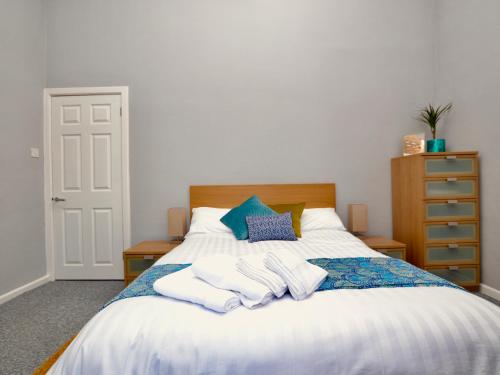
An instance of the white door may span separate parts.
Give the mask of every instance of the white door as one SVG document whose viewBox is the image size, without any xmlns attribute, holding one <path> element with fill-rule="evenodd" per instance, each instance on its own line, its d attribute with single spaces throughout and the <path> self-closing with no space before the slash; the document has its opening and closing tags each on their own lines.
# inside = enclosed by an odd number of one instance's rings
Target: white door
<svg viewBox="0 0 500 375">
<path fill-rule="evenodd" d="M 86 95 L 84 96 L 55 96 L 51 98 L 51 134 L 53 211 L 55 279 L 123 279 L 123 232 L 122 199 L 123 189 L 122 182 L 121 95 Z"/>
</svg>

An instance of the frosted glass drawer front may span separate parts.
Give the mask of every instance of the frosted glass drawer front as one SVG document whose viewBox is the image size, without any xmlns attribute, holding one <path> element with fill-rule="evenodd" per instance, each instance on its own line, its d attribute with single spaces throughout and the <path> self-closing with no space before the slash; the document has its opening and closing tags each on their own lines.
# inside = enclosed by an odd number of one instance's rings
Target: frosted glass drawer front
<svg viewBox="0 0 500 375">
<path fill-rule="evenodd" d="M 128 276 L 136 276 L 140 274 L 144 271 L 149 268 L 155 263 L 158 258 L 151 257 L 147 257 L 147 258 L 142 257 L 140 258 L 127 258 L 126 261 L 127 270 Z"/>
<path fill-rule="evenodd" d="M 477 228 L 475 223 L 461 223 L 456 225 L 440 224 L 428 224 L 425 226 L 426 238 L 428 242 L 437 241 L 454 241 L 452 240 L 461 241 L 477 241 Z"/>
<path fill-rule="evenodd" d="M 395 258 L 405 260 L 405 250 L 403 249 L 378 249 L 376 250 L 384 254 L 393 258 Z"/>
<path fill-rule="evenodd" d="M 469 245 L 465 244 L 463 245 L 449 244 L 451 245 L 435 246 L 426 246 L 426 265 L 439 264 L 470 264 L 479 262 L 478 246 L 473 244 Z"/>
<path fill-rule="evenodd" d="M 470 267 L 465 266 L 461 267 L 456 267 L 455 269 L 443 268 L 435 268 L 427 269 L 427 271 L 452 282 L 459 285 L 472 285 L 478 283 L 478 272 L 477 267 Z"/>
<path fill-rule="evenodd" d="M 404 250 L 396 250 L 392 249 L 386 251 L 385 254 L 393 258 L 402 259 L 400 260 L 405 260 L 404 254 Z"/>
<path fill-rule="evenodd" d="M 451 218 L 472 219 L 476 218 L 477 212 L 476 206 L 476 202 L 463 202 L 453 201 L 449 202 L 434 202 L 425 204 L 426 220 L 441 220 L 445 218 Z"/>
<path fill-rule="evenodd" d="M 476 193 L 476 180 L 458 180 L 454 181 L 440 180 L 436 180 L 434 181 L 425 181 L 425 189 L 426 197 L 470 197 L 474 197 Z"/>
<path fill-rule="evenodd" d="M 474 175 L 476 171 L 475 170 L 475 158 L 453 158 L 453 156 L 449 156 L 449 158 L 430 158 L 425 160 L 425 172 L 426 176 L 449 175 Z"/>
</svg>

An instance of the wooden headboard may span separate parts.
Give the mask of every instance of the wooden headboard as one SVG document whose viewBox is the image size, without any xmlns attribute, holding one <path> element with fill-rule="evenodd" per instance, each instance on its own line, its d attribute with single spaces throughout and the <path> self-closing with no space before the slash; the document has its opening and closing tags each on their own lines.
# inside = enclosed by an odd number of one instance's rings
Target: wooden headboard
<svg viewBox="0 0 500 375">
<path fill-rule="evenodd" d="M 235 207 L 253 195 L 257 195 L 265 204 L 292 203 L 306 202 L 306 208 L 336 207 L 336 201 L 335 184 L 331 183 L 322 183 L 318 184 L 275 184 L 253 185 L 198 185 L 190 186 L 190 212 L 192 215 L 192 209 L 198 207 L 206 207 L 229 208 Z"/>
</svg>

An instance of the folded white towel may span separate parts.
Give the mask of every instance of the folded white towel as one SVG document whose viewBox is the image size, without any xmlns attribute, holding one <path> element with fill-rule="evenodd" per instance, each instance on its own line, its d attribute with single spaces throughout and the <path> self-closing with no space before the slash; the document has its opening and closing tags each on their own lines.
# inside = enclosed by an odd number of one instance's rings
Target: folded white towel
<svg viewBox="0 0 500 375">
<path fill-rule="evenodd" d="M 287 286 L 284 280 L 276 273 L 272 271 L 264 265 L 264 260 L 265 254 L 258 254 L 256 255 L 250 255 L 239 258 L 236 264 L 237 270 L 244 275 L 268 287 L 272 291 L 275 296 L 279 298 L 283 296 L 287 289 Z"/>
<path fill-rule="evenodd" d="M 235 291 L 239 293 L 241 301 L 246 307 L 251 308 L 260 305 L 264 305 L 272 299 L 273 295 L 270 289 L 264 285 L 251 279 L 237 271 L 236 266 L 237 258 L 226 255 L 216 255 L 214 256 L 204 257 L 197 260 L 192 264 L 192 268 L 194 275 L 218 288 Z"/>
<path fill-rule="evenodd" d="M 301 300 L 305 298 L 315 291 L 319 287 L 326 277 L 328 273 L 323 269 L 310 263 L 303 259 L 293 254 L 287 249 L 269 251 L 264 259 L 264 263 L 266 267 L 280 275 L 286 283 L 294 299 Z"/>
<path fill-rule="evenodd" d="M 241 305 L 239 296 L 233 292 L 217 288 L 196 277 L 193 273 L 191 267 L 182 270 L 165 276 L 155 281 L 152 288 L 158 293 L 164 296 L 197 304 L 202 305 L 207 308 L 222 313 L 227 312 Z"/>
</svg>

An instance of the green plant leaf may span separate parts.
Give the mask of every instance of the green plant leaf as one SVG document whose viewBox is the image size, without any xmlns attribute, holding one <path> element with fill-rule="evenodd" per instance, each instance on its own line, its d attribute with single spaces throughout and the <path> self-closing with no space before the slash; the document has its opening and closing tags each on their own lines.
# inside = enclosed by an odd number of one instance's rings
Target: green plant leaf
<svg viewBox="0 0 500 375">
<path fill-rule="evenodd" d="M 443 106 L 439 106 L 435 107 L 431 104 L 429 104 L 421 110 L 417 120 L 429 126 L 432 132 L 434 138 L 435 138 L 437 125 L 443 115 L 450 111 L 452 107 L 452 103 L 451 102 Z"/>
</svg>

